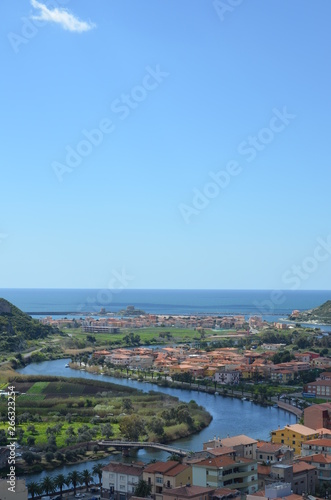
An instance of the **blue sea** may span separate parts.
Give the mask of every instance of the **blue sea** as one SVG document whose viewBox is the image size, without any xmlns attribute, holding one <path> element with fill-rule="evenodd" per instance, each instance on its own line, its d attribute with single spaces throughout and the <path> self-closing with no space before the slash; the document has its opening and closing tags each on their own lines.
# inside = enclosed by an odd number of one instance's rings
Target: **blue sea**
<svg viewBox="0 0 331 500">
<path fill-rule="evenodd" d="M 82 315 L 88 312 L 97 313 L 102 307 L 107 312 L 115 313 L 131 305 L 152 314 L 183 315 L 198 314 L 202 315 L 217 314 L 221 315 L 228 314 L 260 315 L 267 319 L 271 320 L 285 317 L 295 309 L 304 310 L 318 306 L 331 298 L 331 291 L 321 290 L 303 291 L 241 290 L 169 290 L 99 289 L 0 289 L 0 296 L 10 301 L 25 312 L 35 315 L 51 314 Z"/>
</svg>

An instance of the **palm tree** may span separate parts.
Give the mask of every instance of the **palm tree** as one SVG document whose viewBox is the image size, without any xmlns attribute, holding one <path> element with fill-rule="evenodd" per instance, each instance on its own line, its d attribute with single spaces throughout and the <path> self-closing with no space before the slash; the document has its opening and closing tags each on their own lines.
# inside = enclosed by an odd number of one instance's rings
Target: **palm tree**
<svg viewBox="0 0 331 500">
<path fill-rule="evenodd" d="M 89 484 L 92 479 L 93 481 L 93 478 L 89 470 L 88 469 L 84 469 L 81 474 L 82 482 L 84 483 L 86 487 L 86 491 L 88 491 Z"/>
<path fill-rule="evenodd" d="M 81 484 L 82 480 L 81 475 L 75 470 L 71 472 L 70 472 L 67 477 L 67 485 L 72 484 L 73 486 L 74 491 L 74 495 L 76 495 L 76 489 L 77 485 Z"/>
<path fill-rule="evenodd" d="M 32 500 L 34 500 L 34 497 L 35 495 L 39 495 L 42 491 L 40 484 L 35 482 L 32 482 L 27 485 L 28 489 L 28 491 L 31 495 Z"/>
<path fill-rule="evenodd" d="M 42 480 L 41 484 L 41 488 L 46 494 L 48 497 L 49 493 L 50 493 L 54 492 L 55 486 L 53 480 L 48 476 L 47 476 Z"/>
<path fill-rule="evenodd" d="M 99 463 L 94 465 L 92 470 L 93 474 L 98 476 L 99 480 L 99 485 L 101 488 L 102 473 L 103 465 Z"/>
<path fill-rule="evenodd" d="M 55 477 L 54 482 L 55 486 L 59 488 L 60 490 L 60 494 L 62 497 L 62 491 L 63 487 L 66 483 L 66 479 L 64 475 L 62 474 L 60 474 Z"/>
</svg>

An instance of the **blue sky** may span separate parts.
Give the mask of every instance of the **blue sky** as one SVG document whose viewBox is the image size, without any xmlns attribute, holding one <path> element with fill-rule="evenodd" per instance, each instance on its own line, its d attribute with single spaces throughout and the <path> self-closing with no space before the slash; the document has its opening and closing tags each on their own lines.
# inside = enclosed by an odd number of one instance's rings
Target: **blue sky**
<svg viewBox="0 0 331 500">
<path fill-rule="evenodd" d="M 1 4 L 1 101 L 2 168 L 0 230 L 1 287 L 100 288 L 112 287 L 118 272 L 131 277 L 122 285 L 134 288 L 330 289 L 331 252 L 329 143 L 331 110 L 329 50 L 331 43 L 330 21 L 331 7 L 330 1 L 228 0 L 98 0 L 54 0 L 47 2 L 32 0 L 3 0 Z"/>
</svg>

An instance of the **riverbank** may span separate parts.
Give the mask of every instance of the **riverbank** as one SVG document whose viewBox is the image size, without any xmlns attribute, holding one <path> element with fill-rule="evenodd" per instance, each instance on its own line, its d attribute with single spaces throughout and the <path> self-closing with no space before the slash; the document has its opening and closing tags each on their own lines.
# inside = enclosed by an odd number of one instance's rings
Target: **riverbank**
<svg viewBox="0 0 331 500">
<path fill-rule="evenodd" d="M 213 395 L 240 399 L 244 401 L 247 400 L 251 401 L 262 406 L 273 406 L 278 398 L 269 396 L 270 399 L 265 398 L 262 391 L 260 398 L 256 392 L 254 398 L 252 392 L 255 386 L 252 386 L 252 391 L 240 389 L 234 385 L 215 384 L 213 381 L 211 385 L 206 385 L 202 383 L 192 383 L 181 381 L 177 381 L 166 375 L 157 377 L 149 375 L 145 372 L 144 376 L 135 374 L 132 370 L 126 373 L 114 368 L 106 368 L 99 365 L 82 365 L 77 363 L 69 362 L 68 364 L 71 369 L 89 373 L 96 375 L 107 376 L 113 377 L 119 380 L 129 380 L 156 385 L 158 387 L 166 387 L 207 393 Z M 262 387 L 258 385 L 257 387 Z"/>
<path fill-rule="evenodd" d="M 301 418 L 303 411 L 296 407 L 292 405 L 282 402 L 278 401 L 277 403 L 278 407 L 292 413 L 298 417 L 299 418 Z"/>
</svg>

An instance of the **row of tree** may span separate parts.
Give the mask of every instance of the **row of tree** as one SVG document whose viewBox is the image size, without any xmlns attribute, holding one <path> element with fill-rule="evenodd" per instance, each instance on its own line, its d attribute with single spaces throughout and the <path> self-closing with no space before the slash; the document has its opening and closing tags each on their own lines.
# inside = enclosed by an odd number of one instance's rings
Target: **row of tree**
<svg viewBox="0 0 331 500">
<path fill-rule="evenodd" d="M 40 483 L 34 482 L 30 482 L 28 485 L 28 490 L 33 500 L 36 495 L 40 495 L 44 493 L 47 495 L 57 492 L 62 496 L 62 491 L 65 486 L 72 487 L 74 491 L 74 495 L 76 495 L 76 488 L 80 485 L 85 485 L 87 492 L 91 482 L 93 481 L 93 476 L 97 475 L 99 479 L 99 486 L 101 487 L 102 472 L 103 464 L 95 464 L 92 470 L 92 474 L 88 469 L 84 469 L 81 473 L 75 470 L 71 472 L 66 476 L 60 474 L 53 478 L 46 476 L 44 478 Z"/>
</svg>

